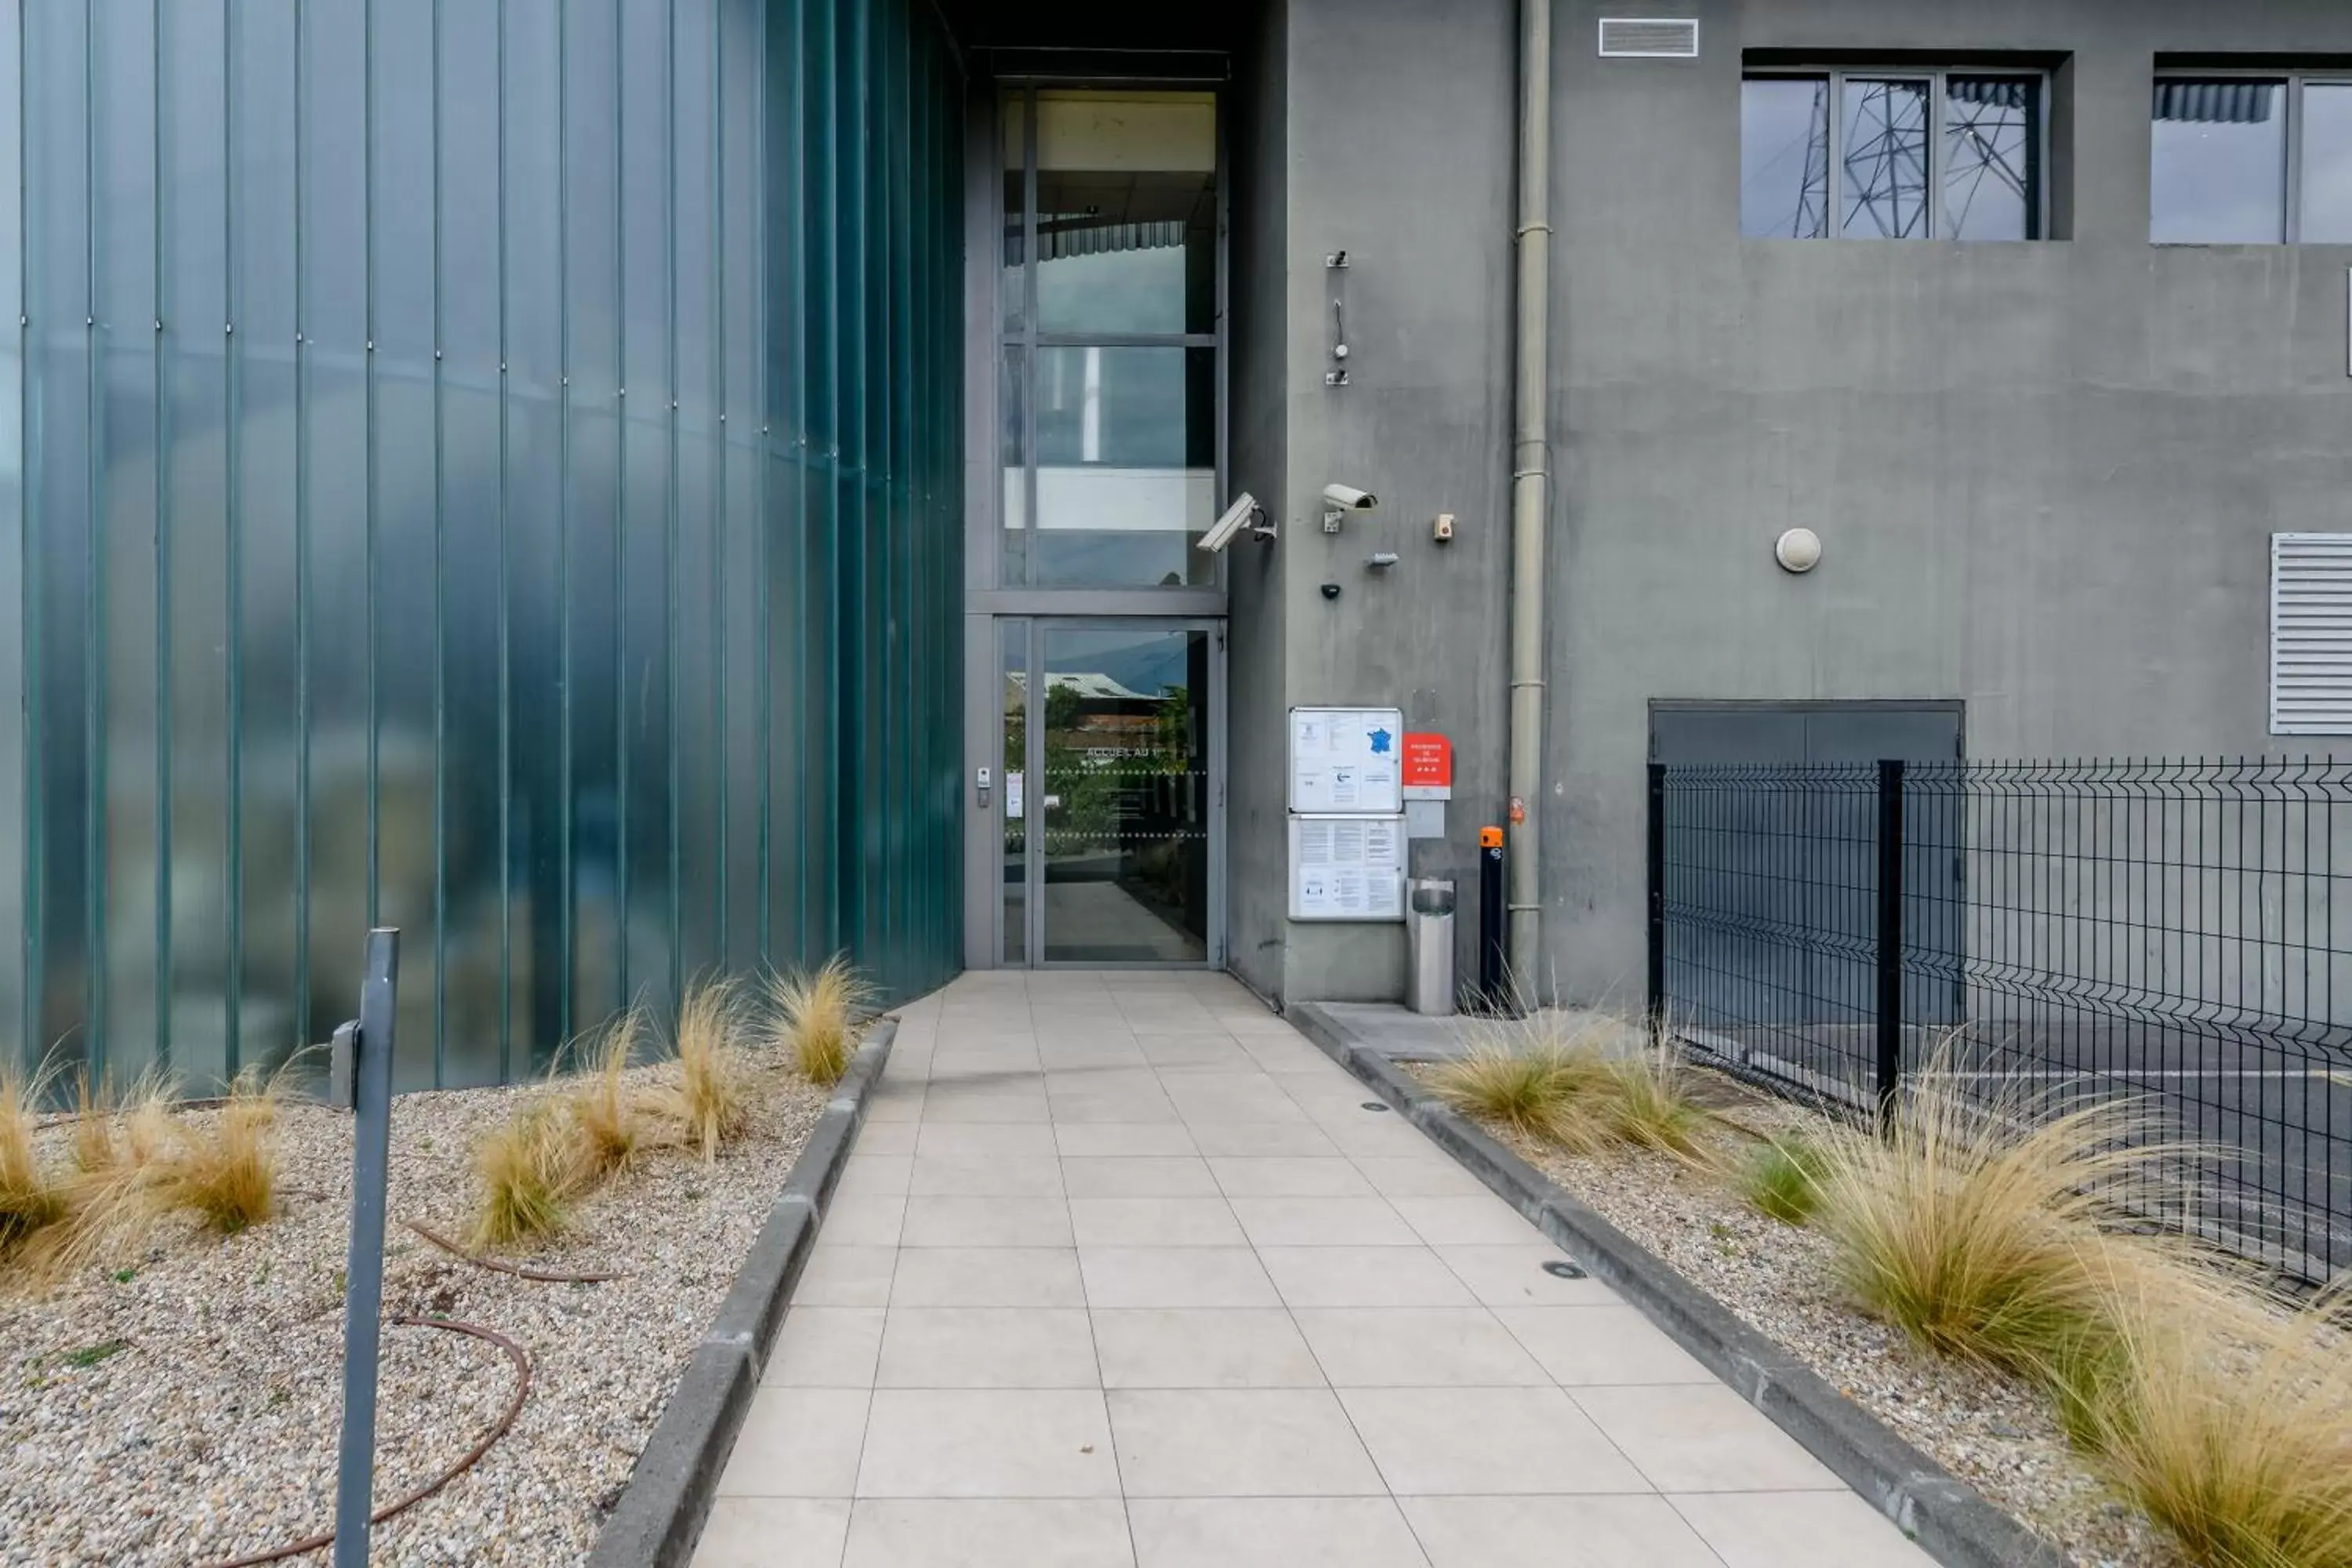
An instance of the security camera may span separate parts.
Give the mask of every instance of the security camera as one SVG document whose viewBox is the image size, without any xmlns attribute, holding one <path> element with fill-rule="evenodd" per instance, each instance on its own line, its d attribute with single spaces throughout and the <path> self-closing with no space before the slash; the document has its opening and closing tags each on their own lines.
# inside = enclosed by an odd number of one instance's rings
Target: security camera
<svg viewBox="0 0 2352 1568">
<path fill-rule="evenodd" d="M 1197 548 L 1207 552 L 1221 552 L 1236 536 L 1246 524 L 1261 541 L 1274 537 L 1274 529 L 1265 521 L 1263 510 L 1250 492 L 1243 492 L 1199 542 Z"/>
<path fill-rule="evenodd" d="M 1346 512 L 1354 510 L 1372 510 L 1378 506 L 1378 498 L 1372 494 L 1343 484 L 1330 483 L 1323 488 L 1323 531 L 1327 533 L 1339 533 Z"/>
</svg>

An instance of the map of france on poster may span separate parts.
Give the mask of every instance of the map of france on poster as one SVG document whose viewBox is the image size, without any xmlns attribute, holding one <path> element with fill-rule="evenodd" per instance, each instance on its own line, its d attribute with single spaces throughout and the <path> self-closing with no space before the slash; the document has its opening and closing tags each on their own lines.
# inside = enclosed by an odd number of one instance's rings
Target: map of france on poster
<svg viewBox="0 0 2352 1568">
<path fill-rule="evenodd" d="M 1300 814 L 1334 813 L 1389 816 L 1402 811 L 1400 764 L 1403 728 L 1400 710 L 1297 708 L 1291 711 L 1289 809 Z"/>
</svg>

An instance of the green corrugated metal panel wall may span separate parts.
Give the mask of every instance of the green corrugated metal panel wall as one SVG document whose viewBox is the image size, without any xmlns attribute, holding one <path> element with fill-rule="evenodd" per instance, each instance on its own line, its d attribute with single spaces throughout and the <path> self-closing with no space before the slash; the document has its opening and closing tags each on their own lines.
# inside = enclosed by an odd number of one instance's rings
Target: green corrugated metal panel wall
<svg viewBox="0 0 2352 1568">
<path fill-rule="evenodd" d="M 194 1082 L 279 1058 L 352 1011 L 361 935 L 373 921 L 404 929 L 400 1081 L 457 1085 L 521 1075 L 630 997 L 665 1007 L 690 975 L 852 952 L 897 996 L 940 984 L 958 963 L 961 460 L 961 69 L 929 5 L 904 0 L 0 0 L 0 299 L 24 302 L 0 328 L 0 1014 L 26 1055 L 94 1058 L 119 1078 L 159 1060 Z"/>
</svg>

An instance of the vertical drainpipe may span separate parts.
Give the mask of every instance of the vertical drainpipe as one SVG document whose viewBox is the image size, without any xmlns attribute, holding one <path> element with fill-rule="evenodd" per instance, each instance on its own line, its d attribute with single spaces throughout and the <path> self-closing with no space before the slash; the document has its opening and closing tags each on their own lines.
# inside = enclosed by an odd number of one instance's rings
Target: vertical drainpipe
<svg viewBox="0 0 2352 1568">
<path fill-rule="evenodd" d="M 1545 537 L 1549 486 L 1548 414 L 1549 251 L 1549 159 L 1550 127 L 1551 0 L 1520 0 L 1518 175 L 1515 312 L 1515 437 L 1513 448 L 1510 595 L 1510 710 L 1507 770 L 1511 826 L 1507 877 L 1508 957 L 1515 986 L 1534 987 L 1540 969 L 1540 825 L 1545 689 Z"/>
</svg>

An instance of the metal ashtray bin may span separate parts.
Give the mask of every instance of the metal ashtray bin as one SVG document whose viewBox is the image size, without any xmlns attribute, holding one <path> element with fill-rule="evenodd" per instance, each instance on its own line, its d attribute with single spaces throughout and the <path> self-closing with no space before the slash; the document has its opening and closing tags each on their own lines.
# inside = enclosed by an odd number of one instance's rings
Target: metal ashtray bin
<svg viewBox="0 0 2352 1568">
<path fill-rule="evenodd" d="M 1454 881 L 1423 878 L 1409 883 L 1406 920 L 1409 952 L 1407 1005 L 1418 1015 L 1451 1016 L 1455 1011 L 1454 931 L 1456 898 Z"/>
</svg>

